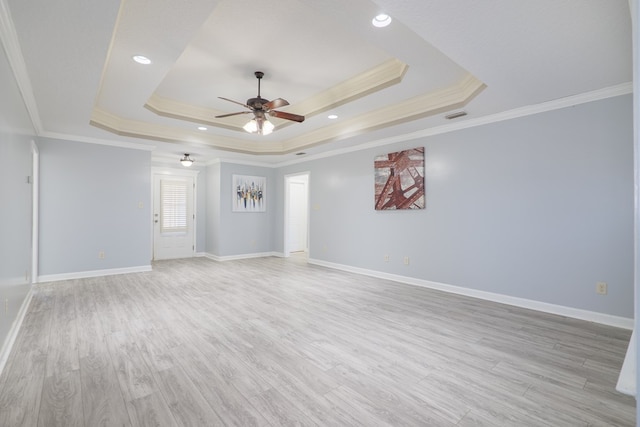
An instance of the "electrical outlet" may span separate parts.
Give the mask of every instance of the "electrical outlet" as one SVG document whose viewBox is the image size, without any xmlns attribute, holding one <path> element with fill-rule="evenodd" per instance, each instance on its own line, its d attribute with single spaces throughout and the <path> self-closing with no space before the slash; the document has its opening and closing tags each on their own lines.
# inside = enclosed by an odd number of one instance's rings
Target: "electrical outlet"
<svg viewBox="0 0 640 427">
<path fill-rule="evenodd" d="M 405 256 L 404 259 L 404 265 L 409 265 L 410 263 L 409 257 L 407 256 Z"/>
<path fill-rule="evenodd" d="M 602 295 L 606 295 L 608 291 L 607 283 L 605 282 L 597 282 L 596 285 L 596 293 Z"/>
<path fill-rule="evenodd" d="M 384 256 L 384 260 L 385 262 L 389 262 L 390 258 L 388 254 L 385 254 Z"/>
<path fill-rule="evenodd" d="M 98 254 L 98 258 L 100 259 L 104 259 L 105 257 L 105 253 L 104 251 L 100 251 Z"/>
<path fill-rule="evenodd" d="M 5 315 L 8 315 L 8 302 L 9 304 L 8 298 L 5 298 Z"/>
</svg>

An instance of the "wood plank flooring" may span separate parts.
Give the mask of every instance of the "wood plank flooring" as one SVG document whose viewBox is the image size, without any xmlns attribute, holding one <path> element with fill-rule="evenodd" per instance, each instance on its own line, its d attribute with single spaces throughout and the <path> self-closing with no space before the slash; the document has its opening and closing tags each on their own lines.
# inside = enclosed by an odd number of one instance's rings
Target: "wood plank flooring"
<svg viewBox="0 0 640 427">
<path fill-rule="evenodd" d="M 614 390 L 631 331 L 536 312 L 309 265 L 302 260 L 271 258 L 219 262 L 198 258 L 155 263 L 151 272 L 36 285 L 32 301 L 0 382 L 0 426 L 361 426 L 635 426 L 635 400 Z"/>
</svg>

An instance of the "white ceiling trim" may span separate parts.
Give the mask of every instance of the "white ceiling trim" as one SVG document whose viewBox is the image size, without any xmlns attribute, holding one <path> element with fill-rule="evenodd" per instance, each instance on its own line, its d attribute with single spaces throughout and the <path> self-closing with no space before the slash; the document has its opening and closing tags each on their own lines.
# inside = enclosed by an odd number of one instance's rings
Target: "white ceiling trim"
<svg viewBox="0 0 640 427">
<path fill-rule="evenodd" d="M 384 107 L 338 123 L 308 133 L 285 141 L 284 145 L 288 153 L 297 150 L 333 140 L 343 139 L 370 131 L 418 119 L 463 107 L 487 86 L 469 73 L 458 84 L 435 92 L 417 96 L 402 102 Z"/>
<path fill-rule="evenodd" d="M 157 147 L 152 145 L 122 141 L 108 140 L 74 135 L 43 131 L 39 136 L 45 138 L 50 138 L 54 139 L 78 142 L 93 144 L 104 145 L 115 147 L 133 149 L 145 151 L 154 151 Z"/>
<path fill-rule="evenodd" d="M 41 134 L 43 130 L 38 108 L 33 91 L 32 85 L 29 77 L 13 20 L 6 0 L 0 0 L 0 38 L 15 78 L 26 108 L 37 135 Z"/>
<path fill-rule="evenodd" d="M 282 141 L 246 140 L 218 136 L 212 137 L 199 133 L 122 118 L 96 107 L 93 111 L 90 123 L 95 126 L 117 134 L 170 142 L 192 142 L 215 148 L 250 154 L 284 154 L 304 148 L 361 134 L 365 132 L 410 121 L 463 107 L 487 86 L 469 73 L 460 82 L 442 90 L 425 94 L 342 121 L 335 124 L 311 131 L 299 136 Z"/>
<path fill-rule="evenodd" d="M 408 69 L 408 65 L 397 59 L 393 58 L 383 63 L 376 67 L 338 84 L 296 105 L 296 111 L 308 117 L 310 117 L 376 92 L 401 82 Z"/>
<path fill-rule="evenodd" d="M 537 114 L 600 100 L 633 93 L 633 82 L 623 84 L 564 98 L 524 107 L 514 109 L 503 112 L 450 124 L 431 128 L 415 132 L 377 140 L 351 147 L 333 150 L 313 155 L 306 156 L 302 159 L 294 159 L 271 165 L 276 168 L 349 153 L 417 139 L 455 131 Z"/>
<path fill-rule="evenodd" d="M 121 135 L 174 143 L 192 143 L 213 148 L 224 149 L 230 151 L 260 154 L 266 154 L 282 151 L 282 143 L 275 141 L 259 143 L 219 136 L 209 137 L 201 133 L 193 132 L 167 126 L 153 125 L 148 123 L 121 118 L 100 109 L 94 108 L 91 119 L 90 124 L 113 133 Z"/>
<path fill-rule="evenodd" d="M 396 59 L 391 59 L 375 67 L 338 84 L 295 105 L 295 112 L 308 118 L 323 112 L 363 97 L 401 82 L 408 69 L 408 65 Z M 220 119 L 215 119 L 215 115 L 223 115 L 227 112 L 192 105 L 175 100 L 162 97 L 154 93 L 144 106 L 157 115 L 244 132 L 242 127 L 248 119 L 236 120 L 228 118 Z M 276 123 L 276 130 L 292 123 L 283 121 L 281 124 Z"/>
<path fill-rule="evenodd" d="M 205 163 L 206 166 L 222 163 L 230 163 L 262 167 L 277 168 L 302 163 L 313 160 L 374 148 L 424 137 L 431 136 L 493 123 L 559 109 L 590 102 L 633 93 L 633 82 L 628 82 L 623 84 L 543 103 L 510 110 L 487 116 L 463 121 L 420 131 L 377 140 L 353 147 L 334 150 L 314 155 L 310 155 L 274 164 L 270 163 L 232 159 L 217 158 Z M 58 139 L 120 147 L 144 150 L 153 150 L 156 148 L 147 145 L 100 139 L 89 138 L 72 135 L 44 132 L 41 136 Z"/>
</svg>

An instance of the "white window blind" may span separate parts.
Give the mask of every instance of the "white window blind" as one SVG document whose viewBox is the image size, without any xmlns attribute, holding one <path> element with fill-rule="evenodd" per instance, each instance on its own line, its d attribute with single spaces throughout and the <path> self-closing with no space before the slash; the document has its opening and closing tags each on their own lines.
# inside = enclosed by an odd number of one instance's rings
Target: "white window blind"
<svg viewBox="0 0 640 427">
<path fill-rule="evenodd" d="M 187 232 L 187 181 L 179 181 L 161 180 L 160 190 L 161 218 L 161 232 Z"/>
</svg>

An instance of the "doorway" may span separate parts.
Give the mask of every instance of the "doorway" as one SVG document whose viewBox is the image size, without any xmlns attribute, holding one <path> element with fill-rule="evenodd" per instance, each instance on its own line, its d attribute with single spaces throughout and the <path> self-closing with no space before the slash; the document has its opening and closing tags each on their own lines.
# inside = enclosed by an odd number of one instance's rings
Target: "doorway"
<svg viewBox="0 0 640 427">
<path fill-rule="evenodd" d="M 153 260 L 173 259 L 193 257 L 195 252 L 195 175 L 185 175 L 183 171 L 179 171 L 172 173 L 155 173 L 153 177 Z"/>
<path fill-rule="evenodd" d="M 284 253 L 285 257 L 289 257 L 292 253 L 303 254 L 308 254 L 309 241 L 309 172 L 285 176 L 285 220 Z"/>
</svg>

